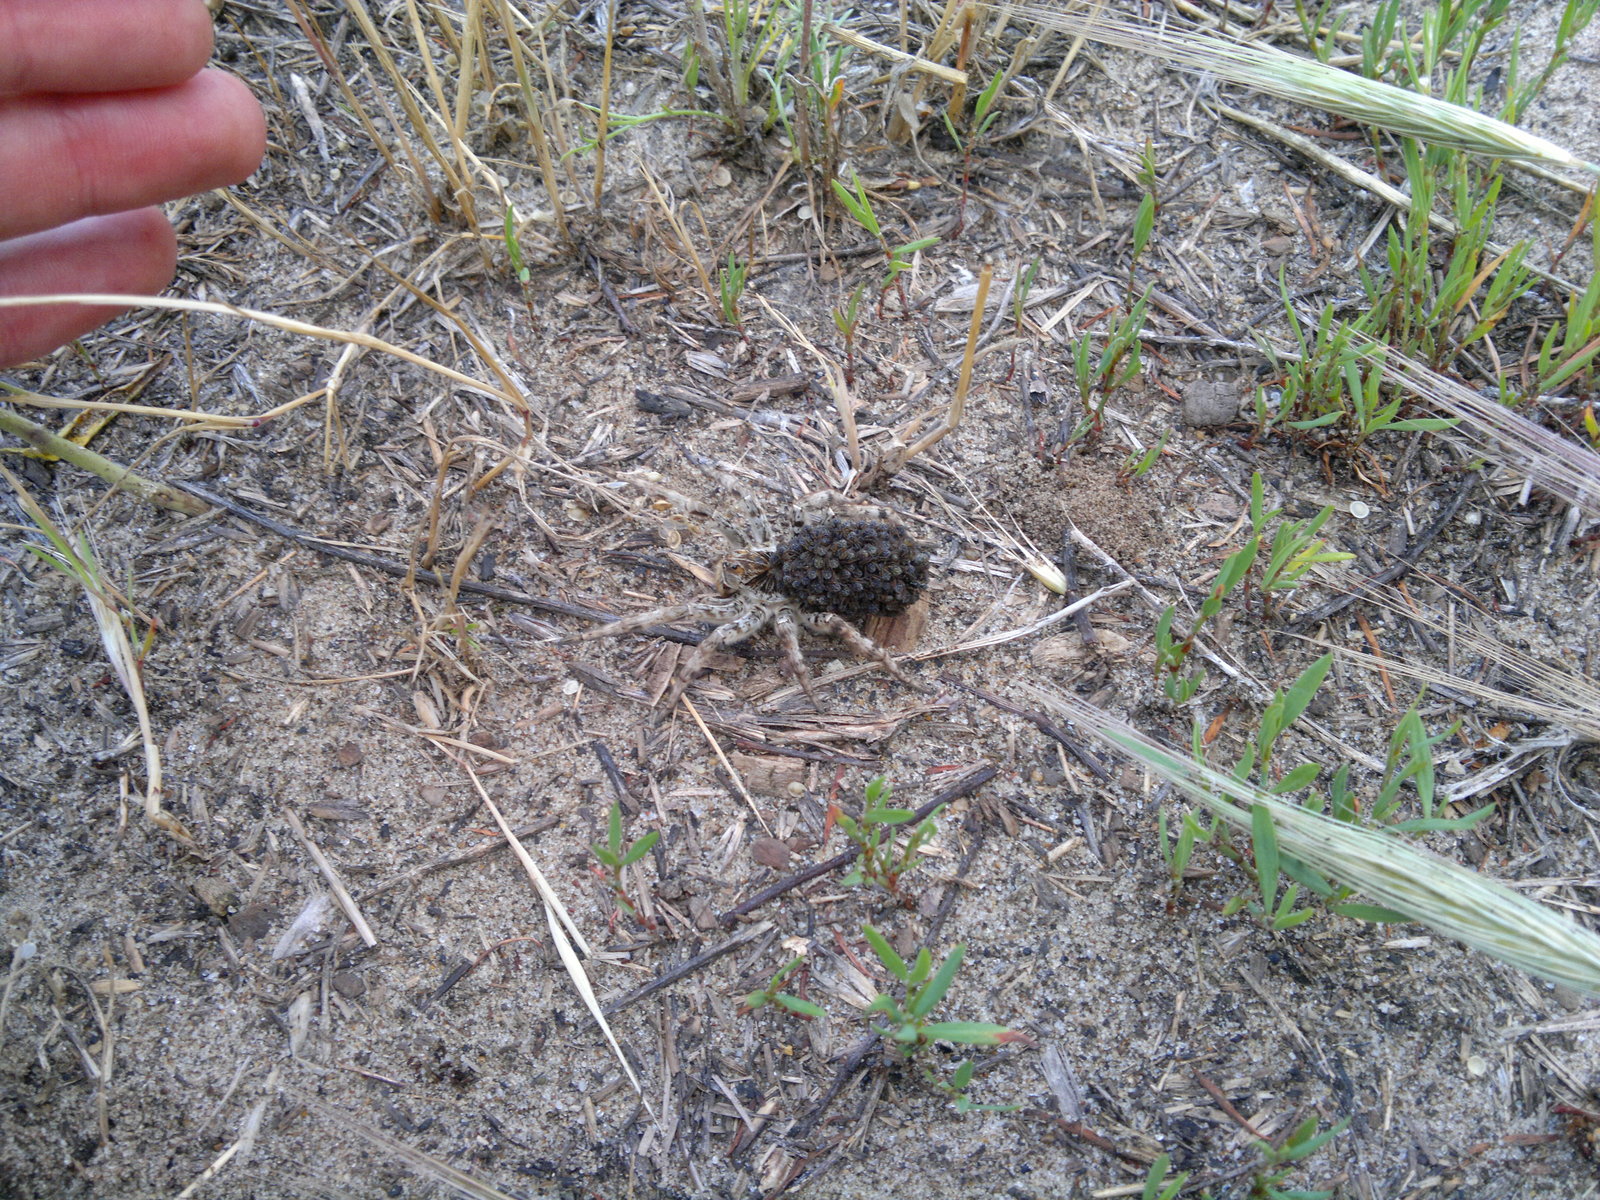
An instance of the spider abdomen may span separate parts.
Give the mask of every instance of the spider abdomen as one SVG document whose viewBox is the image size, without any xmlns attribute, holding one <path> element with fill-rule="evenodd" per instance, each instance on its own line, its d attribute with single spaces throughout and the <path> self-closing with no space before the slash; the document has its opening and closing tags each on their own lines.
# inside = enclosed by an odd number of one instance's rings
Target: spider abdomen
<svg viewBox="0 0 1600 1200">
<path fill-rule="evenodd" d="M 835 518 L 804 528 L 774 553 L 766 582 L 808 612 L 830 612 L 850 620 L 898 614 L 915 602 L 926 582 L 928 557 L 905 530 L 882 521 Z"/>
</svg>

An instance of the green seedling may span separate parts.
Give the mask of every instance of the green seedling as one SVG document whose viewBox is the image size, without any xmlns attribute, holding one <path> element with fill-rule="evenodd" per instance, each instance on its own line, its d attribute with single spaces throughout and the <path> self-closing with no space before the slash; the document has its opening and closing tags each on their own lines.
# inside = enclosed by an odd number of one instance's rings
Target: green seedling
<svg viewBox="0 0 1600 1200">
<path fill-rule="evenodd" d="M 852 173 L 852 187 L 848 187 L 837 179 L 830 180 L 833 191 L 850 216 L 878 242 L 885 256 L 887 273 L 880 285 L 878 309 L 881 318 L 885 292 L 892 286 L 899 289 L 903 309 L 910 306 L 898 277 L 910 268 L 915 254 L 936 244 L 940 239 L 934 235 L 891 247 L 885 235 L 859 175 Z"/>
<path fill-rule="evenodd" d="M 784 992 L 780 989 L 786 978 L 800 967 L 804 960 L 804 955 L 797 955 L 773 975 L 766 987 L 745 995 L 739 1010 L 742 1016 L 770 1004 L 791 1014 L 808 1020 L 825 1016 L 825 1010 L 816 1004 Z"/>
<path fill-rule="evenodd" d="M 637 840 L 625 845 L 623 841 L 621 806 L 614 801 L 609 814 L 606 844 L 592 843 L 591 850 L 598 861 L 592 868 L 596 876 L 610 888 L 617 906 L 630 915 L 637 915 L 637 910 L 628 897 L 622 872 L 647 855 L 659 839 L 659 830 L 650 830 Z"/>
<path fill-rule="evenodd" d="M 1171 631 L 1177 607 L 1169 605 L 1158 619 L 1155 634 L 1155 671 L 1168 697 L 1181 705 L 1192 698 L 1205 678 L 1203 669 L 1186 669 L 1194 641 L 1205 624 L 1220 613 L 1225 599 L 1246 578 L 1258 552 L 1259 536 L 1252 536 L 1243 547 L 1225 560 L 1187 635 L 1180 640 Z"/>
<path fill-rule="evenodd" d="M 1131 297 L 1135 293 L 1134 270 L 1152 235 L 1158 206 L 1156 197 L 1157 167 L 1153 144 L 1147 139 L 1142 151 L 1136 177 L 1144 191 L 1133 225 L 1127 295 Z"/>
<path fill-rule="evenodd" d="M 1322 1132 L 1317 1132 L 1318 1118 L 1313 1115 L 1296 1127 L 1282 1145 L 1275 1147 L 1264 1141 L 1256 1143 L 1264 1161 L 1254 1175 L 1250 1193 L 1252 1200 L 1327 1200 L 1335 1194 L 1329 1190 L 1288 1189 L 1283 1186 L 1298 1163 L 1318 1150 L 1348 1127 L 1351 1118 L 1344 1118 Z"/>
<path fill-rule="evenodd" d="M 1143 1188 L 1140 1194 L 1140 1200 L 1175 1200 L 1188 1180 L 1189 1172 L 1180 1172 L 1169 1179 L 1168 1175 L 1171 1165 L 1171 1157 L 1163 1152 L 1155 1160 L 1148 1169 Z"/>
<path fill-rule="evenodd" d="M 1595 385 L 1595 361 L 1600 352 L 1600 269 L 1595 269 L 1583 291 L 1569 297 L 1562 320 L 1554 323 L 1541 343 L 1536 365 L 1534 395 L 1550 393 L 1575 381 L 1580 392 L 1591 392 Z M 1600 263 L 1600 221 L 1591 218 L 1593 262 Z"/>
<path fill-rule="evenodd" d="M 854 346 L 859 324 L 860 310 L 860 303 L 866 288 L 866 284 L 860 284 L 853 290 L 843 309 L 834 309 L 831 314 L 835 325 L 844 339 L 846 359 L 845 374 L 846 384 L 854 384 Z"/>
<path fill-rule="evenodd" d="M 1118 471 L 1118 481 L 1124 483 L 1142 477 L 1148 473 L 1159 459 L 1165 449 L 1171 433 L 1171 429 L 1166 429 L 1156 444 L 1152 446 L 1141 455 L 1135 451 L 1128 454 L 1124 459 Z"/>
<path fill-rule="evenodd" d="M 1098 357 L 1093 354 L 1093 339 L 1086 333 L 1080 336 L 1073 349 L 1074 381 L 1085 413 L 1068 439 L 1069 445 L 1092 433 L 1098 435 L 1103 427 L 1104 410 L 1110 393 L 1136 379 L 1142 368 L 1142 332 L 1151 288 L 1147 287 L 1129 312 L 1114 325 Z"/>
<path fill-rule="evenodd" d="M 1338 46 L 1338 35 L 1347 13 L 1333 11 L 1340 0 L 1325 0 L 1314 15 L 1309 12 L 1303 0 L 1295 0 L 1295 12 L 1302 29 L 1302 36 L 1318 62 L 1327 64 Z"/>
<path fill-rule="evenodd" d="M 796 161 L 813 169 L 822 180 L 834 180 L 842 150 L 840 120 L 845 94 L 845 71 L 850 55 L 849 45 L 830 37 L 823 31 L 830 20 L 842 26 L 851 22 L 849 9 L 831 14 L 811 0 L 788 0 L 783 17 L 787 32 L 774 54 L 774 67 L 762 71 L 770 90 L 766 128 L 781 127 L 791 142 Z"/>
<path fill-rule="evenodd" d="M 514 206 L 507 203 L 504 221 L 504 240 L 513 273 L 521 289 L 530 324 L 537 325 L 532 305 L 529 287 L 531 275 L 530 270 L 525 263 L 516 231 L 517 222 Z"/>
<path fill-rule="evenodd" d="M 1248 579 L 1259 558 L 1267 525 L 1282 514 L 1281 508 L 1266 511 L 1264 482 L 1259 472 L 1253 473 L 1249 516 L 1253 533 L 1241 548 L 1226 558 L 1189 632 L 1181 641 L 1171 632 L 1176 610 L 1170 605 L 1159 617 L 1155 633 L 1155 670 L 1170 698 L 1182 704 L 1192 697 L 1205 677 L 1200 670 L 1185 671 L 1194 641 L 1205 624 L 1219 614 L 1228 595 Z M 1296 589 L 1315 565 L 1352 560 L 1350 553 L 1327 550 L 1317 533 L 1330 516 L 1333 508 L 1327 505 L 1315 518 L 1280 522 L 1272 536 L 1259 582 L 1264 608 L 1270 613 L 1273 596 Z"/>
<path fill-rule="evenodd" d="M 995 75 L 977 98 L 972 115 L 966 125 L 966 136 L 961 135 L 948 108 L 941 114 L 947 132 L 963 154 L 962 189 L 956 224 L 957 233 L 963 228 L 969 189 L 970 163 L 972 147 L 990 128 L 999 114 L 994 105 L 1005 78 L 1005 73 Z"/>
<path fill-rule="evenodd" d="M 1028 297 L 1035 283 L 1042 259 L 1035 257 L 1025 268 L 1019 269 L 1013 290 L 1012 303 L 1012 314 L 1015 328 L 1019 337 L 1023 332 L 1025 311 Z"/>
<path fill-rule="evenodd" d="M 1164 811 L 1158 821 L 1162 851 L 1177 890 L 1195 842 L 1204 841 L 1245 869 L 1253 868 L 1258 897 L 1237 896 L 1224 905 L 1224 916 L 1248 910 L 1273 932 L 1291 928 L 1310 918 L 1314 909 L 1295 907 L 1303 895 L 1342 915 L 1371 922 L 1389 922 L 1404 919 L 1391 909 L 1347 902 L 1354 888 L 1333 882 L 1300 858 L 1282 851 L 1269 802 L 1262 800 L 1249 805 L 1249 851 L 1235 845 L 1214 817 L 1207 827 L 1187 813 L 1176 846 L 1172 844 Z M 1364 818 L 1348 786 L 1349 764 L 1336 770 L 1327 795 L 1312 790 L 1300 804 L 1307 811 L 1397 834 L 1434 830 L 1465 831 L 1492 814 L 1492 804 L 1457 819 L 1437 815 L 1432 762 L 1437 744 L 1456 733 L 1457 725 L 1438 735 L 1428 735 L 1415 705 L 1401 719 L 1393 733 L 1383 783 L 1369 814 Z M 1231 772 L 1233 780 L 1256 787 L 1267 797 L 1284 797 L 1309 789 L 1322 771 L 1316 763 L 1304 763 L 1280 774 L 1274 770 L 1274 752 L 1281 737 L 1306 712 L 1332 665 L 1331 653 L 1316 660 L 1284 691 L 1275 693 L 1263 712 L 1255 734 Z M 1401 790 L 1408 782 L 1415 791 L 1422 816 L 1406 820 L 1396 820 Z M 1203 766 L 1207 760 L 1203 728 L 1197 720 L 1192 738 L 1195 761 Z"/>
<path fill-rule="evenodd" d="M 748 278 L 749 264 L 738 262 L 731 251 L 728 255 L 727 264 L 719 277 L 719 288 L 722 316 L 727 323 L 743 331 L 743 323 L 739 305 Z"/>
<path fill-rule="evenodd" d="M 937 819 L 942 806 L 914 826 L 903 842 L 898 842 L 894 831 L 916 819 L 915 811 L 888 807 L 893 788 L 882 775 L 870 781 L 865 788 L 863 810 L 859 819 L 850 818 L 835 805 L 830 806 L 828 816 L 861 851 L 854 865 L 841 881 L 844 886 L 872 884 L 901 899 L 900 882 L 904 875 L 917 867 L 920 849 L 937 835 Z"/>
<path fill-rule="evenodd" d="M 950 988 L 966 952 L 963 944 L 954 947 L 935 971 L 930 951 L 923 946 L 913 963 L 908 965 L 876 928 L 866 923 L 862 932 L 881 964 L 906 988 L 904 1001 L 882 992 L 865 1011 L 883 1015 L 884 1023 L 871 1025 L 901 1059 L 908 1060 L 935 1041 L 988 1046 L 1015 1043 L 1032 1044 L 1032 1038 L 1001 1025 L 979 1022 L 935 1022 L 928 1019 Z M 949 1081 L 941 1081 L 928 1070 L 927 1078 L 939 1088 L 956 1097 L 958 1111 L 1000 1108 L 967 1103 L 964 1093 L 972 1078 L 971 1064 L 963 1062 Z"/>
</svg>

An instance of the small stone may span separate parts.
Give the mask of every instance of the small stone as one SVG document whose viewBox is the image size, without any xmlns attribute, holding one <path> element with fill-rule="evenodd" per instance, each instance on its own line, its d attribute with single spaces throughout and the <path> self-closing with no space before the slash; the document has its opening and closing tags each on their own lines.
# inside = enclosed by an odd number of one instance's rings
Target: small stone
<svg viewBox="0 0 1600 1200">
<path fill-rule="evenodd" d="M 334 972 L 331 982 L 334 990 L 348 999 L 356 999 L 365 993 L 366 985 L 362 976 L 357 972 L 345 970 Z"/>
<path fill-rule="evenodd" d="M 194 894 L 217 917 L 226 918 L 239 902 L 238 893 L 232 886 L 221 880 L 210 878 L 202 878 L 195 881 L 193 888 Z"/>
<path fill-rule="evenodd" d="M 241 942 L 257 941 L 266 937 L 277 915 L 276 909 L 261 903 L 251 903 L 227 920 L 230 933 Z"/>
<path fill-rule="evenodd" d="M 767 837 L 763 837 L 754 840 L 751 845 L 751 856 L 759 864 L 775 870 L 782 870 L 787 867 L 790 856 L 790 848 L 786 843 L 778 839 Z"/>
<path fill-rule="evenodd" d="M 341 745 L 335 752 L 335 759 L 338 769 L 348 769 L 359 765 L 364 759 L 364 753 L 358 744 L 352 742 Z"/>
<path fill-rule="evenodd" d="M 1240 404 L 1238 387 L 1235 381 L 1199 380 L 1186 387 L 1183 402 L 1183 422 L 1191 428 L 1209 428 L 1227 425 L 1238 416 Z"/>
</svg>

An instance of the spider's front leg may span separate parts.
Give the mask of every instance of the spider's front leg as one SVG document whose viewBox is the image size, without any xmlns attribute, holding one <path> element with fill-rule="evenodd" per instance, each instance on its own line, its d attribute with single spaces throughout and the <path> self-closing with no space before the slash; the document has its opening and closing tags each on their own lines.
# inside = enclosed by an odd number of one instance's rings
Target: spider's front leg
<svg viewBox="0 0 1600 1200">
<path fill-rule="evenodd" d="M 801 623 L 810 631 L 818 634 L 832 636 L 842 641 L 858 655 L 875 660 L 895 678 L 915 688 L 920 687 L 898 667 L 885 649 L 855 628 L 851 623 L 835 614 L 826 612 L 801 613 Z"/>
<path fill-rule="evenodd" d="M 560 644 L 573 644 L 629 634 L 658 625 L 670 625 L 682 622 L 702 622 L 725 626 L 730 622 L 737 620 L 740 606 L 734 599 L 707 598 L 702 600 L 663 607 L 619 619 L 582 633 L 560 638 Z"/>
<path fill-rule="evenodd" d="M 772 611 L 766 607 L 756 607 L 721 625 L 705 638 L 676 673 L 673 681 L 663 698 L 665 710 L 670 712 L 689 683 L 706 665 L 713 655 L 749 639 L 764 628 L 772 618 Z"/>
</svg>

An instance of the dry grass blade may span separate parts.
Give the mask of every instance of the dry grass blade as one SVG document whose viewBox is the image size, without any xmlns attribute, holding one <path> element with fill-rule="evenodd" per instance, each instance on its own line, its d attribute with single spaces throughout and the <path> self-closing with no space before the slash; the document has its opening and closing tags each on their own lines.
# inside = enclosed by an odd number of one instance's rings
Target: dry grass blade
<svg viewBox="0 0 1600 1200">
<path fill-rule="evenodd" d="M 1411 845 L 1398 836 L 1342 822 L 1290 803 L 1151 741 L 1110 714 L 1057 690 L 1024 684 L 1024 690 L 1038 703 L 1067 717 L 1132 756 L 1242 833 L 1250 833 L 1254 808 L 1263 807 L 1270 813 L 1280 848 L 1314 868 L 1383 905 L 1442 934 L 1542 978 L 1600 996 L 1600 937 L 1560 914 L 1495 881 Z"/>
<path fill-rule="evenodd" d="M 160 482 L 148 479 L 71 440 L 59 436 L 42 426 L 8 410 L 0 409 L 0 431 L 17 436 L 36 449 L 92 473 L 109 485 L 141 500 L 189 516 L 203 515 L 210 506 L 187 494 Z M 0 389 L 12 390 L 0 382 Z"/>
<path fill-rule="evenodd" d="M 89 293 L 0 296 L 0 308 L 64 304 L 88 304 L 124 308 L 147 307 L 236 317 L 260 323 L 288 332 L 327 341 L 351 344 L 386 353 L 439 375 L 471 391 L 503 401 L 526 413 L 528 403 L 507 377 L 499 389 L 397 345 L 358 331 L 339 330 L 282 317 L 273 313 L 214 302 L 187 300 L 171 297 Z M 90 404 L 62 401 L 56 407 L 87 408 L 162 416 L 176 415 L 170 410 L 113 404 Z M 253 418 L 186 413 L 190 419 L 224 422 L 233 425 L 252 425 L 288 410 L 290 404 Z"/>
<path fill-rule="evenodd" d="M 1449 626 L 1432 615 L 1370 593 L 1362 596 L 1364 603 L 1375 604 L 1407 620 L 1416 621 L 1453 640 L 1458 651 L 1494 662 L 1519 690 L 1513 693 L 1458 672 L 1454 674 L 1396 657 L 1377 658 L 1366 653 L 1310 638 L 1304 640 L 1337 652 L 1353 662 L 1374 670 L 1381 669 L 1426 683 L 1437 683 L 1476 697 L 1500 709 L 1528 713 L 1592 740 L 1600 741 L 1600 688 L 1582 675 L 1508 645 L 1491 634 L 1462 622 Z"/>
<path fill-rule="evenodd" d="M 1385 373 L 1399 384 L 1461 422 L 1455 433 L 1471 438 L 1482 454 L 1525 472 L 1534 483 L 1594 517 L 1600 517 L 1600 455 L 1541 426 L 1491 396 L 1485 396 L 1414 361 L 1390 352 L 1384 364 Z"/>
<path fill-rule="evenodd" d="M 146 766 L 146 782 L 143 809 L 148 820 L 179 841 L 192 846 L 194 839 L 180 821 L 163 809 L 163 784 L 161 759 L 149 715 L 138 658 L 132 646 L 119 607 L 105 583 L 86 537 L 80 535 L 75 543 L 56 526 L 21 482 L 2 466 L 0 475 L 11 485 L 24 512 L 50 542 L 48 547 L 33 541 L 27 544 L 40 558 L 76 579 L 85 592 L 108 659 L 134 710 L 143 746 Z"/>
<path fill-rule="evenodd" d="M 1161 28 L 1153 24 L 1082 11 L 1031 4 L 1005 5 L 1000 10 L 1049 28 L 1162 58 L 1180 67 L 1210 74 L 1292 103 L 1316 107 L 1433 144 L 1491 157 L 1583 170 L 1600 176 L 1600 166 L 1587 162 L 1557 144 L 1476 111 L 1347 72 L 1267 46 L 1235 42 L 1220 37 Z"/>
<path fill-rule="evenodd" d="M 284 1090 L 300 1104 L 364 1139 L 393 1160 L 404 1164 L 424 1177 L 476 1200 L 517 1200 L 511 1196 L 451 1165 L 406 1144 L 377 1129 L 356 1120 L 343 1111 L 298 1088 L 289 1087 Z"/>
<path fill-rule="evenodd" d="M 584 1003 L 597 1023 L 632 1085 L 642 1095 L 642 1088 L 606 1019 L 581 961 L 573 947 L 573 942 L 591 959 L 596 957 L 564 905 L 558 898 L 498 807 L 488 795 L 477 775 L 469 769 L 468 773 L 483 803 L 489 810 L 505 838 L 544 901 L 552 939 L 574 985 Z"/>
</svg>

